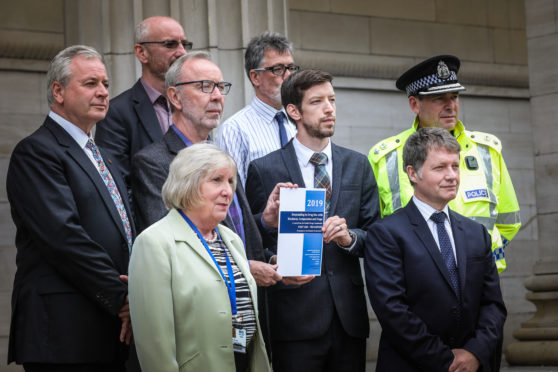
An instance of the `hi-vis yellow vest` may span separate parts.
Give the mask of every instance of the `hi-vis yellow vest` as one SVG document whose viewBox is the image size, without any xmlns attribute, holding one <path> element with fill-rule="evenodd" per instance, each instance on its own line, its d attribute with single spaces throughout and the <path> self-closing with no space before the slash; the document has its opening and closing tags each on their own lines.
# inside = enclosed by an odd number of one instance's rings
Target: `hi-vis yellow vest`
<svg viewBox="0 0 558 372">
<path fill-rule="evenodd" d="M 498 138 L 488 133 L 467 131 L 459 120 L 454 130 L 454 135 L 461 146 L 460 159 L 460 185 L 457 197 L 448 204 L 451 209 L 484 225 L 491 235 L 493 253 L 499 273 L 506 269 L 504 249 L 517 233 L 521 225 L 517 198 L 501 152 L 501 143 Z M 379 192 L 380 206 L 382 217 L 393 213 L 408 204 L 414 192 L 413 188 L 403 167 L 403 148 L 408 137 L 418 129 L 418 118 L 416 118 L 412 128 L 380 142 L 371 148 L 368 157 L 375 175 Z M 473 157 L 478 169 L 466 164 L 466 157 Z"/>
</svg>

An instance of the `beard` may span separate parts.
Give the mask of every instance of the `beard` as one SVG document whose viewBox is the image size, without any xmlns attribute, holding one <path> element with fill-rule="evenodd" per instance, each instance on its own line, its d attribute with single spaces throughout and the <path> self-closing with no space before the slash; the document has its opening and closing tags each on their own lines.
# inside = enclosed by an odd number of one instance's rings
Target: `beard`
<svg viewBox="0 0 558 372">
<path fill-rule="evenodd" d="M 331 129 L 327 128 L 324 128 L 321 124 L 322 122 L 321 119 L 317 126 L 315 126 L 305 123 L 307 122 L 302 121 L 302 124 L 309 136 L 315 138 L 328 138 L 332 136 L 333 136 L 335 130 L 334 129 L 334 125 Z"/>
</svg>

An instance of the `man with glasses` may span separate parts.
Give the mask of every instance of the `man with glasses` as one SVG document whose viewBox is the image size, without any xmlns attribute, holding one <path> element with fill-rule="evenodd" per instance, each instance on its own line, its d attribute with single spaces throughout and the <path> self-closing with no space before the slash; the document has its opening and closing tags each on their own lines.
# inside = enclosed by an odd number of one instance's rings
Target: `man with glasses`
<svg viewBox="0 0 558 372">
<path fill-rule="evenodd" d="M 292 73 L 298 70 L 299 66 L 294 65 L 292 46 L 289 40 L 282 35 L 277 33 L 266 32 L 250 40 L 245 55 L 245 68 L 247 75 L 255 90 L 255 96 L 251 103 L 224 122 L 216 139 L 217 144 L 235 159 L 243 185 L 245 183 L 249 163 L 253 160 L 261 157 L 284 146 L 296 133 L 296 126 L 289 121 L 281 103 L 280 89 L 284 79 Z"/>
<path fill-rule="evenodd" d="M 165 89 L 165 75 L 171 64 L 188 50 L 192 48 L 192 43 L 187 41 L 182 26 L 172 18 L 156 16 L 145 19 L 137 25 L 135 32 L 135 40 L 134 51 L 142 67 L 142 76 L 132 87 L 110 101 L 110 107 L 105 119 L 98 123 L 95 138 L 97 143 L 113 153 L 120 160 L 123 176 L 130 189 L 129 171 L 131 158 L 137 151 L 150 144 L 161 139 L 171 125 L 171 115 Z"/>
<path fill-rule="evenodd" d="M 224 108 L 225 96 L 229 92 L 231 84 L 223 81 L 221 70 L 210 60 L 210 56 L 205 52 L 197 52 L 180 57 L 171 67 L 166 76 L 167 95 L 174 110 L 172 116 L 173 124 L 163 138 L 138 152 L 132 159 L 131 174 L 131 183 L 132 191 L 135 196 L 135 212 L 139 232 L 166 215 L 167 211 L 161 196 L 162 187 L 168 175 L 170 164 L 179 151 L 186 147 L 209 139 L 209 134 L 219 123 Z M 275 284 L 281 277 L 276 271 L 276 266 L 257 261 L 264 261 L 262 241 L 242 187 L 237 187 L 235 195 L 227 216 L 223 223 L 237 233 L 245 244 L 248 259 L 251 260 L 251 271 L 259 286 Z"/>
</svg>

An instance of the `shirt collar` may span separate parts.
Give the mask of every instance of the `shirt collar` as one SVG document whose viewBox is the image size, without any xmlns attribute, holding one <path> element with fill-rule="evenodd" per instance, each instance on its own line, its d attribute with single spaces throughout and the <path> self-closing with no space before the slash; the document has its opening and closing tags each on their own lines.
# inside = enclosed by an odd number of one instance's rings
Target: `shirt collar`
<svg viewBox="0 0 558 372">
<path fill-rule="evenodd" d="M 251 105 L 258 115 L 262 117 L 266 123 L 271 124 L 275 117 L 278 112 L 283 112 L 288 120 L 288 117 L 284 108 L 278 110 L 271 106 L 265 103 L 256 96 L 252 99 Z"/>
<path fill-rule="evenodd" d="M 315 152 L 304 145 L 298 140 L 296 136 L 293 139 L 293 145 L 298 159 L 304 166 L 308 166 L 310 159 Z M 328 144 L 321 152 L 327 155 L 328 163 L 332 160 L 331 140 L 328 139 Z"/>
<path fill-rule="evenodd" d="M 458 120 L 456 125 L 452 131 L 450 131 L 456 139 L 460 139 L 459 138 L 465 130 L 465 128 L 463 124 L 460 120 Z M 413 123 L 413 128 L 416 130 L 414 131 L 418 130 L 419 126 L 419 119 L 417 114 Z"/>
<path fill-rule="evenodd" d="M 85 148 L 87 142 L 91 137 L 87 134 L 80 128 L 74 124 L 70 122 L 61 116 L 52 111 L 49 112 L 49 117 L 62 127 L 78 144 L 81 148 Z"/>
<path fill-rule="evenodd" d="M 162 95 L 161 93 L 151 86 L 142 78 L 140 78 L 140 80 L 146 92 L 151 103 L 154 104 L 157 99 Z"/>
<path fill-rule="evenodd" d="M 415 196 L 413 195 L 412 199 L 416 206 L 419 211 L 425 220 L 428 221 L 432 215 L 433 213 L 440 212 L 440 211 L 434 208 L 428 204 L 422 201 Z M 449 209 L 447 205 L 446 203 L 446 205 L 442 210 L 443 213 L 445 213 L 447 219 L 450 223 L 451 226 L 451 221 L 449 217 Z"/>
</svg>

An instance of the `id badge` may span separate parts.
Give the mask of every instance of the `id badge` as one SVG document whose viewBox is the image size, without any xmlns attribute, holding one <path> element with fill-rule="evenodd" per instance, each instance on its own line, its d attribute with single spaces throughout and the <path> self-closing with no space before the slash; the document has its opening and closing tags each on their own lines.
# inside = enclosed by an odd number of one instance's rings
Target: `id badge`
<svg viewBox="0 0 558 372">
<path fill-rule="evenodd" d="M 234 352 L 245 353 L 246 353 L 246 330 L 238 327 L 238 326 L 232 328 L 232 338 L 233 348 Z"/>
</svg>

